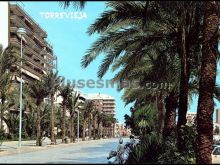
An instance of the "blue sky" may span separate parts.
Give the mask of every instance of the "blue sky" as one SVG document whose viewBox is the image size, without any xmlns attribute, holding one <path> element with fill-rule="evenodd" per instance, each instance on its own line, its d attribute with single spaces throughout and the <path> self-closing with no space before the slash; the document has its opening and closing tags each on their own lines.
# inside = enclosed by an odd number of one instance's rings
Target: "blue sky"
<svg viewBox="0 0 220 165">
<path fill-rule="evenodd" d="M 41 12 L 76 12 L 76 9 L 71 7 L 65 10 L 60 6 L 58 2 L 25 2 L 17 1 L 25 10 L 48 34 L 48 40 L 53 44 L 54 52 L 58 58 L 58 68 L 59 74 L 67 79 L 72 80 L 76 79 L 77 80 L 82 79 L 86 80 L 90 79 L 97 80 L 97 71 L 101 61 L 104 55 L 101 55 L 85 69 L 82 69 L 80 64 L 82 56 L 85 54 L 86 50 L 90 47 L 91 43 L 95 41 L 98 35 L 88 36 L 86 33 L 87 29 L 94 21 L 105 9 L 105 2 L 88 2 L 85 8 L 82 12 L 86 13 L 87 18 L 83 19 L 70 19 L 66 18 L 62 19 L 47 19 L 42 16 Z M 85 93 L 99 93 L 97 92 L 108 94 L 112 96 L 116 99 L 116 117 L 120 123 L 124 121 L 124 114 L 130 114 L 129 110 L 131 105 L 124 107 L 124 102 L 121 100 L 122 92 L 117 92 L 117 90 L 112 88 L 84 88 L 80 90 Z M 197 102 L 198 98 L 194 97 L 193 101 L 190 107 L 189 111 L 196 112 L 197 110 Z M 104 77 L 103 79 L 111 79 L 114 74 L 109 71 Z M 215 109 L 220 106 L 220 104 L 216 102 L 217 103 Z M 219 78 L 218 76 L 217 82 L 220 83 Z M 214 113 L 214 119 L 215 117 L 215 111 Z"/>
<path fill-rule="evenodd" d="M 63 76 L 71 81 L 75 79 L 77 80 L 82 79 L 87 80 L 92 79 L 96 81 L 97 80 L 97 71 L 103 56 L 101 55 L 85 69 L 81 68 L 80 62 L 82 57 L 90 46 L 92 42 L 94 42 L 99 35 L 95 35 L 89 36 L 86 33 L 87 29 L 94 21 L 105 9 L 105 2 L 88 2 L 85 8 L 82 12 L 86 13 L 87 18 L 81 19 L 72 19 L 68 18 L 62 19 L 46 19 L 45 15 L 41 14 L 41 12 L 68 12 L 66 13 L 75 12 L 81 12 L 71 7 L 65 10 L 60 6 L 58 2 L 18 2 L 18 3 L 48 34 L 48 40 L 53 44 L 54 52 L 58 58 L 58 67 L 59 75 Z M 116 100 L 116 117 L 119 122 L 124 122 L 124 117 L 125 113 L 130 114 L 130 105 L 124 107 L 124 102 L 121 100 L 122 92 L 117 92 L 116 88 L 82 88 L 81 91 L 85 93 L 102 93 L 107 94 L 113 96 Z M 111 79 L 114 74 L 109 71 L 104 77 L 103 79 Z"/>
</svg>

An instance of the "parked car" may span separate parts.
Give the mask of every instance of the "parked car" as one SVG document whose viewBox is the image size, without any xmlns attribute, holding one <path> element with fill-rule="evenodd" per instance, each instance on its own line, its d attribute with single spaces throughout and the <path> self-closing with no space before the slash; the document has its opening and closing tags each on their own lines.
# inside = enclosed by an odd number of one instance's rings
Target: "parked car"
<svg viewBox="0 0 220 165">
<path fill-rule="evenodd" d="M 213 151 L 215 147 L 220 147 L 220 145 L 216 144 L 213 144 L 212 147 L 212 151 Z"/>
<path fill-rule="evenodd" d="M 220 146 L 218 145 L 213 145 L 212 158 L 212 164 L 219 164 L 220 162 Z"/>
</svg>

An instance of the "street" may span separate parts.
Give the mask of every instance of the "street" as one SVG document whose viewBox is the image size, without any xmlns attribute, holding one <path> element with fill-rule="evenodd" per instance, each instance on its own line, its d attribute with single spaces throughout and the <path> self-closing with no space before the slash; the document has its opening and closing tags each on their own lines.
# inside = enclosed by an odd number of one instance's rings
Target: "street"
<svg viewBox="0 0 220 165">
<path fill-rule="evenodd" d="M 70 144 L 61 144 L 56 147 L 53 147 L 42 150 L 34 151 L 26 153 L 19 153 L 11 155 L 6 155 L 0 156 L 0 163 L 38 163 L 55 164 L 53 163 L 60 164 L 70 164 L 91 163 L 106 163 L 109 161 L 106 159 L 110 150 L 116 150 L 118 144 L 118 140 L 116 137 L 115 139 L 111 139 L 93 140 Z M 124 144 L 127 140 L 128 139 L 124 139 Z"/>
</svg>

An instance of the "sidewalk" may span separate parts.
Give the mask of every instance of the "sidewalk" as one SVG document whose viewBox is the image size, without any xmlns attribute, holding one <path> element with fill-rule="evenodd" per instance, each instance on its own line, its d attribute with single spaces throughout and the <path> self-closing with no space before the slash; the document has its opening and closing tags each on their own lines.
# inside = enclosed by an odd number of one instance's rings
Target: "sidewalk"
<svg viewBox="0 0 220 165">
<path fill-rule="evenodd" d="M 11 141 L 3 142 L 1 146 L 0 147 L 0 156 L 5 155 L 16 154 L 20 153 L 29 152 L 45 149 L 51 146 L 56 146 L 61 143 L 61 139 L 58 139 L 57 142 L 58 142 L 57 145 L 48 145 L 43 147 L 41 146 L 36 146 L 36 142 L 35 140 L 27 141 L 22 141 L 21 144 L 21 148 L 19 148 L 18 144 L 20 143 L 17 141 Z"/>
<path fill-rule="evenodd" d="M 78 143 L 77 140 L 77 138 L 75 143 L 67 143 L 69 144 L 62 143 L 62 141 L 61 139 L 57 139 L 57 144 L 55 145 L 37 146 L 36 145 L 36 140 L 26 141 L 22 141 L 21 146 L 21 148 L 18 147 L 18 141 L 3 142 L 1 146 L 0 147 L 0 157 L 6 155 L 10 155 L 22 153 L 33 152 L 41 150 L 49 149 L 49 148 L 66 147 L 72 145 L 81 145 L 83 142 L 83 144 L 90 143 L 93 141 L 99 141 L 106 140 L 108 139 L 91 140 L 82 141 L 80 138 Z"/>
</svg>

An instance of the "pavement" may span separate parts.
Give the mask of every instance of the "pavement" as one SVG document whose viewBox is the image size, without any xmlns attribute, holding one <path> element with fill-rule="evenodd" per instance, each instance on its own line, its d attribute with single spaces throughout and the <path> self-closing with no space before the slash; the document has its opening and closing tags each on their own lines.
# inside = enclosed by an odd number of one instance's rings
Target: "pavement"
<svg viewBox="0 0 220 165">
<path fill-rule="evenodd" d="M 48 145 L 43 147 L 39 146 L 36 146 L 36 140 L 24 141 L 21 142 L 21 147 L 18 146 L 19 142 L 17 141 L 11 141 L 3 142 L 1 146 L 0 147 L 0 156 L 4 155 L 8 155 L 21 153 L 30 152 L 34 151 L 41 150 L 51 147 L 57 147 L 59 143 L 60 146 L 62 141 L 63 140 L 59 139 L 57 141 L 57 145 Z"/>
<path fill-rule="evenodd" d="M 66 164 L 74 164 L 97 163 L 108 163 L 107 159 L 108 153 L 112 150 L 116 150 L 118 143 L 118 138 L 114 138 L 110 139 L 93 140 L 85 141 L 81 141 L 74 143 L 65 144 L 61 144 L 61 139 L 57 140 L 58 144 L 56 145 L 48 145 L 44 147 L 39 147 L 35 146 L 35 141 L 23 141 L 21 149 L 18 146 L 18 141 L 4 142 L 0 149 L 2 150 L 0 153 L 0 163 L 41 163 L 52 164 L 56 163 L 61 164 L 61 163 Z M 126 143 L 126 138 L 125 141 Z"/>
</svg>

